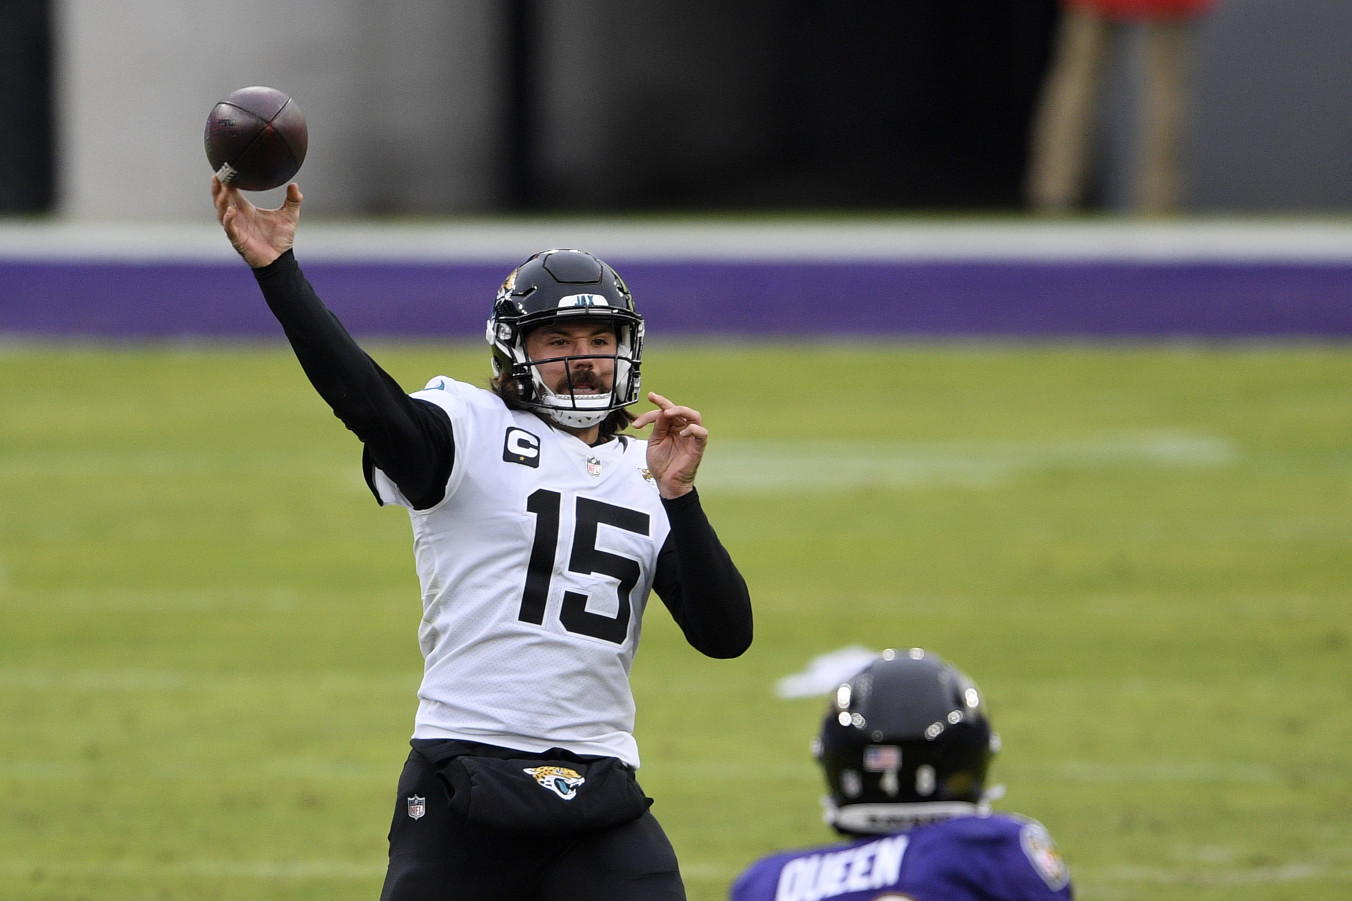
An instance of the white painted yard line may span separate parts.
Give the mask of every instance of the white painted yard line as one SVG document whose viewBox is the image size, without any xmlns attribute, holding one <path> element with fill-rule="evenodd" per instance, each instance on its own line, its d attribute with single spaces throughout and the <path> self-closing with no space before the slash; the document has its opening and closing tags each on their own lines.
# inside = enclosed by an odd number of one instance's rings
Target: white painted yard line
<svg viewBox="0 0 1352 901">
<path fill-rule="evenodd" d="M 682 859 L 680 865 L 681 872 L 688 885 L 695 882 L 706 882 L 717 883 L 723 886 L 730 884 L 739 874 L 744 866 L 740 864 L 721 864 L 695 859 Z"/>
<path fill-rule="evenodd" d="M 700 483 L 721 491 L 750 493 L 789 490 L 838 490 L 850 488 L 909 488 L 940 485 L 990 487 L 1019 473 L 1053 468 L 1106 469 L 1144 466 L 1202 467 L 1230 465 L 1239 457 L 1234 443 L 1225 438 L 1177 432 L 1143 432 L 1028 441 L 914 442 L 821 440 L 793 441 L 728 440 L 720 443 L 700 467 Z"/>
<path fill-rule="evenodd" d="M 854 486 L 905 487 L 928 484 L 986 485 L 1018 472 L 1053 467 L 1096 468 L 1143 465 L 1180 466 L 1230 465 L 1237 458 L 1236 446 L 1226 438 L 1176 431 L 1143 431 L 1021 441 L 899 442 L 875 440 L 726 440 L 703 462 L 700 482 L 728 490 L 777 490 L 788 487 L 831 489 Z M 92 476 L 113 473 L 157 476 L 259 468 L 312 473 L 317 468 L 340 469 L 344 482 L 359 483 L 355 467 L 338 463 L 332 455 L 315 451 L 306 453 L 226 452 L 203 448 L 168 451 L 157 449 L 14 451 L 0 453 L 0 477 Z"/>
<path fill-rule="evenodd" d="M 287 471 L 311 473 L 320 468 L 338 469 L 341 458 L 335 454 L 314 450 L 281 453 L 264 450 L 231 450 L 204 448 L 187 448 L 171 450 L 155 448 L 108 448 L 89 447 L 76 449 L 28 449 L 0 451 L 0 477 L 89 476 L 115 474 L 145 476 L 156 476 L 248 470 Z M 357 473 L 360 480 L 357 463 L 349 463 L 347 469 Z M 356 459 L 349 453 L 346 457 Z"/>
<path fill-rule="evenodd" d="M 8 878 L 41 875 L 43 879 L 128 877 L 151 873 L 161 877 L 206 877 L 228 879 L 294 880 L 358 880 L 377 879 L 386 871 L 384 860 L 308 860 L 286 861 L 201 859 L 181 862 L 146 861 L 55 861 L 0 859 L 0 874 Z M 1200 866 L 1152 867 L 1125 865 L 1090 873 L 1078 880 L 1083 891 L 1085 885 L 1156 884 L 1211 886 L 1243 886 L 1321 881 L 1352 883 L 1352 869 L 1315 862 L 1294 862 L 1275 866 L 1247 868 Z M 688 878 L 704 880 L 729 878 L 733 871 L 720 866 L 693 861 L 682 866 Z"/>
<path fill-rule="evenodd" d="M 223 878 L 278 879 L 303 880 L 332 879 L 344 880 L 378 878 L 386 872 L 386 862 L 378 859 L 366 861 L 327 860 L 305 861 L 225 861 L 201 860 L 176 865 L 185 875 Z"/>
<path fill-rule="evenodd" d="M 68 860 L 0 860 L 0 875 L 7 877 L 29 877 L 39 873 L 44 880 L 107 878 L 121 878 L 151 874 L 158 878 L 191 877 L 278 880 L 355 880 L 378 879 L 385 873 L 386 861 L 375 859 L 365 861 L 329 860 L 266 861 L 262 860 L 218 860 L 206 859 L 168 863 L 156 860 L 76 861 Z"/>
<path fill-rule="evenodd" d="M 212 610 L 285 612 L 296 609 L 301 603 L 297 592 L 282 589 L 242 590 L 200 590 L 155 588 L 133 589 L 84 587 L 64 589 L 28 588 L 9 594 L 9 586 L 0 581 L 0 611 L 32 610 L 50 613 L 167 613 Z"/>
<path fill-rule="evenodd" d="M 0 761 L 0 780 L 67 782 L 81 779 L 112 780 L 143 780 L 152 777 L 159 786 L 180 780 L 194 785 L 205 778 L 200 761 L 155 760 L 153 766 L 140 758 L 130 759 L 108 753 L 97 760 L 61 759 Z M 326 783 L 337 781 L 366 783 L 373 782 L 386 783 L 397 770 L 398 760 L 392 756 L 389 762 L 376 765 L 341 763 L 322 758 L 278 758 L 264 756 L 226 762 L 214 761 L 209 768 L 213 777 L 243 778 L 255 783 L 264 779 L 285 779 L 299 784 Z"/>
<path fill-rule="evenodd" d="M 1190 784 L 1203 783 L 1278 783 L 1283 776 L 1275 767 L 1264 764 L 1239 764 L 1221 760 L 1204 761 L 1160 760 L 1138 764 L 1107 764 L 1085 761 L 1065 761 L 1024 766 L 1024 771 L 1031 775 L 1051 776 L 1059 780 L 1087 783 L 1106 783 L 1138 785 L 1182 782 Z"/>
<path fill-rule="evenodd" d="M 233 695 L 241 689 L 266 690 L 283 690 L 288 693 L 369 692 L 412 694 L 417 686 L 417 673 L 372 675 L 354 672 L 292 672 L 273 674 L 234 673 L 226 674 L 204 671 L 116 668 L 65 671 L 60 669 L 9 667 L 0 669 L 0 690 L 73 692 L 143 692 L 147 693 L 206 692 Z"/>
<path fill-rule="evenodd" d="M 1352 882 L 1352 869 L 1345 866 L 1330 866 L 1321 862 L 1295 862 L 1281 865 L 1249 868 L 1217 867 L 1207 865 L 1167 867 L 1163 866 L 1153 867 L 1125 865 L 1094 874 L 1093 883 L 1144 883 L 1203 886 L 1242 886 L 1320 881 L 1344 883 Z"/>
<path fill-rule="evenodd" d="M 1139 593 L 1086 595 L 1081 602 L 1083 615 L 1112 620 L 1140 618 L 1143 607 L 1149 608 L 1151 619 L 1215 618 L 1219 609 L 1232 619 L 1271 619 L 1287 623 L 1299 619 L 1327 619 L 1330 610 L 1343 610 L 1343 596 L 1336 594 L 1286 592 L 1263 594 L 1247 594 L 1224 591 L 1212 593 L 1174 593 L 1143 589 Z M 924 614 L 940 608 L 951 614 L 978 614 L 1003 620 L 1045 618 L 1044 597 L 1012 594 L 1001 597 L 998 610 L 992 610 L 994 602 L 986 595 L 948 594 L 911 594 L 903 592 L 874 591 L 852 595 L 851 608 L 859 611 Z M 797 590 L 781 587 L 768 600 L 782 608 L 814 607 L 822 601 L 817 590 Z"/>
</svg>

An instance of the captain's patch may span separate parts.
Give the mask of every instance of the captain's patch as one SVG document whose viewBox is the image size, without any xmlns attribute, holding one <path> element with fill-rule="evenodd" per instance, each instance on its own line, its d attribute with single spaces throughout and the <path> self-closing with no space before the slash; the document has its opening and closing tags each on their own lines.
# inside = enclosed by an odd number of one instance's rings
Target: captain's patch
<svg viewBox="0 0 1352 901">
<path fill-rule="evenodd" d="M 536 468 L 540 466 L 541 443 L 539 438 L 533 434 L 520 428 L 511 427 L 507 429 L 504 441 L 503 460 L 509 463 L 514 463 Z"/>
</svg>

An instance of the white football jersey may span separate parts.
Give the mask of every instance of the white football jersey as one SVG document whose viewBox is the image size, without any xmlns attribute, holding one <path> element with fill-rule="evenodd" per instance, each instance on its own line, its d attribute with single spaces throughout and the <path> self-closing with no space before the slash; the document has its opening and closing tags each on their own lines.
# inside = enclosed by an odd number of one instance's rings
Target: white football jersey
<svg viewBox="0 0 1352 901">
<path fill-rule="evenodd" d="M 429 510 L 414 510 L 387 475 L 375 469 L 372 482 L 382 502 L 409 507 L 424 611 L 419 636 L 425 667 L 413 737 L 461 739 L 529 751 L 558 747 L 581 754 L 614 756 L 636 767 L 639 761 L 633 734 L 634 704 L 628 679 L 659 552 L 670 529 L 656 486 L 646 471 L 646 441 L 624 435 L 593 448 L 526 411 L 510 411 L 494 393 L 440 376 L 412 396 L 435 403 L 450 415 L 456 454 L 443 501 Z"/>
</svg>

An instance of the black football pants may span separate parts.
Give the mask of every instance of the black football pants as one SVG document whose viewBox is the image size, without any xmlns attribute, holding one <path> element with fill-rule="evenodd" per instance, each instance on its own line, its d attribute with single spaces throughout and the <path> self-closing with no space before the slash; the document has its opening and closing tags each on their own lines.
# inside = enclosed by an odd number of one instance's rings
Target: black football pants
<svg viewBox="0 0 1352 901">
<path fill-rule="evenodd" d="M 400 779 L 389 839 L 390 860 L 380 901 L 686 901 L 674 849 L 651 811 L 635 820 L 604 831 L 555 836 L 507 833 L 467 825 L 450 814 L 448 787 L 437 774 L 437 766 L 414 749 L 409 756 Z"/>
</svg>

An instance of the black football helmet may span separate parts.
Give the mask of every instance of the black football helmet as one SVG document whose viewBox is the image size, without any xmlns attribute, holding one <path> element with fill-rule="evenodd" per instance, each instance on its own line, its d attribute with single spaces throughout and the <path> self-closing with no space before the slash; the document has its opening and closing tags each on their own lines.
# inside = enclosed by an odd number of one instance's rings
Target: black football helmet
<svg viewBox="0 0 1352 901">
<path fill-rule="evenodd" d="M 569 428 L 585 428 L 599 424 L 614 411 L 635 403 L 639 399 L 641 354 L 644 331 L 643 318 L 636 313 L 628 287 L 611 267 L 588 252 L 570 249 L 551 249 L 534 254 L 508 275 L 498 291 L 485 335 L 492 349 L 492 371 L 501 388 L 519 404 Z M 539 379 L 537 364 L 561 359 L 531 360 L 525 349 L 525 334 L 544 324 L 577 319 L 606 322 L 614 328 L 617 340 L 614 381 L 609 394 L 561 394 L 553 392 Z M 570 361 L 584 357 L 560 358 Z"/>
<path fill-rule="evenodd" d="M 836 689 L 813 751 L 823 769 L 830 795 L 823 800 L 826 822 L 842 833 L 852 835 L 882 834 L 907 829 L 924 822 L 981 812 L 987 808 L 985 786 L 988 767 L 999 746 L 979 690 L 970 678 L 937 656 L 918 648 L 905 651 L 890 650 Z"/>
</svg>

